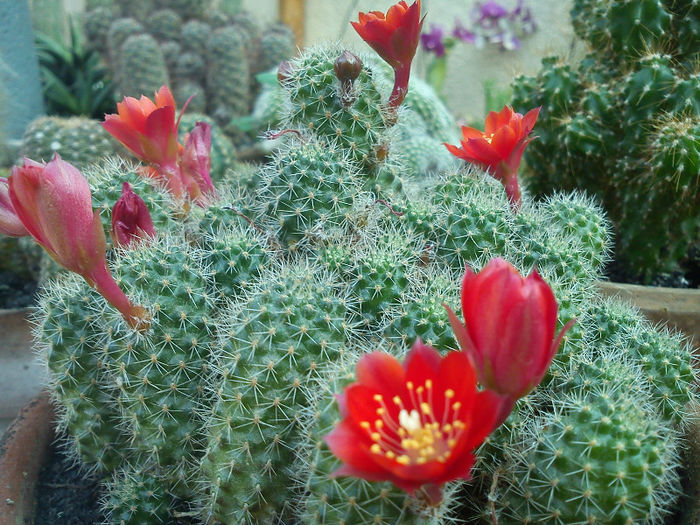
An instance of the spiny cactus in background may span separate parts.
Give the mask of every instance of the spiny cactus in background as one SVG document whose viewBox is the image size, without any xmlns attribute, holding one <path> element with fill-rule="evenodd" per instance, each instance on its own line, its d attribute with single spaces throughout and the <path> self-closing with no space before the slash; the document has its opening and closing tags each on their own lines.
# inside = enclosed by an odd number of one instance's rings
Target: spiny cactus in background
<svg viewBox="0 0 700 525">
<path fill-rule="evenodd" d="M 474 169 L 456 168 L 431 176 L 405 176 L 399 145 L 402 113 L 389 105 L 391 85 L 373 60 L 332 47 L 312 49 L 280 70 L 281 88 L 290 103 L 283 106 L 281 144 L 265 168 L 235 166 L 197 206 L 178 201 L 117 163 L 108 164 L 90 181 L 104 227 L 112 223 L 107 203 L 119 185 L 106 179 L 129 180 L 144 199 L 157 226 L 157 237 L 109 251 L 109 267 L 128 297 L 149 310 L 150 325 L 133 331 L 106 301 L 78 277 L 61 275 L 46 286 L 37 314 L 37 336 L 48 366 L 51 387 L 71 449 L 107 482 L 105 502 L 112 524 L 167 520 L 182 504 L 191 518 L 228 525 L 284 523 L 344 525 L 427 523 L 442 525 L 496 515 L 504 523 L 519 520 L 548 522 L 660 522 L 663 516 L 679 507 L 678 453 L 687 447 L 677 425 L 691 417 L 685 402 L 698 399 L 691 357 L 681 338 L 652 327 L 633 310 L 596 296 L 593 284 L 608 257 L 610 228 L 599 207 L 580 195 L 556 195 L 538 204 L 525 197 L 516 214 L 500 182 Z M 417 336 L 444 350 L 457 346 L 443 302 L 456 309 L 465 263 L 477 271 L 495 256 L 507 259 L 524 275 L 536 268 L 553 292 L 560 308 L 547 319 L 560 327 L 577 319 L 539 387 L 516 404 L 515 412 L 480 451 L 472 482 L 449 484 L 438 507 L 429 507 L 421 490 L 411 496 L 389 483 L 332 475 L 340 464 L 322 438 L 335 428 L 343 410 L 333 399 L 352 378 L 355 364 L 365 352 L 380 350 L 401 358 Z"/>
<path fill-rule="evenodd" d="M 566 64 L 558 57 L 544 58 L 540 72 L 534 77 L 517 77 L 514 86 L 514 105 L 521 109 L 541 104 L 543 113 L 536 130 L 539 137 L 526 152 L 525 158 L 529 168 L 529 187 L 539 197 L 559 190 L 583 189 L 601 200 L 616 226 L 616 256 L 622 277 L 649 282 L 660 274 L 682 270 L 692 273 L 696 263 L 689 253 L 700 241 L 700 130 L 697 123 L 700 116 L 700 77 L 696 66 L 700 50 L 700 5 L 696 2 L 651 0 L 614 2 L 576 0 L 571 14 L 576 33 L 590 44 L 590 52 L 578 67 Z"/>
<path fill-rule="evenodd" d="M 66 161 L 80 167 L 84 167 L 105 157 L 115 155 L 117 151 L 117 145 L 107 132 L 102 128 L 99 121 L 81 117 L 41 117 L 29 123 L 22 140 L 21 155 L 30 158 L 47 162 L 57 153 Z"/>
<path fill-rule="evenodd" d="M 85 13 L 85 29 L 89 44 L 101 53 L 108 65 L 117 86 L 120 96 L 150 94 L 165 83 L 170 83 L 180 105 L 192 94 L 197 94 L 191 105 L 191 110 L 211 116 L 233 140 L 238 148 L 247 146 L 253 141 L 257 130 L 243 131 L 230 123 L 233 118 L 247 116 L 252 110 L 253 96 L 259 89 L 256 75 L 290 57 L 295 53 L 294 36 L 289 28 L 278 22 L 261 29 L 251 15 L 228 3 L 192 0 L 156 1 L 147 2 L 90 2 Z M 138 35 L 139 39 L 127 44 L 128 39 Z"/>
<path fill-rule="evenodd" d="M 224 27 L 213 32 L 207 42 L 207 62 L 209 66 L 207 70 L 207 101 L 210 112 L 219 123 L 228 123 L 233 116 L 245 114 L 250 104 L 250 92 L 249 79 L 250 71 L 248 62 L 240 58 L 245 55 L 245 42 L 243 34 L 233 27 Z"/>
<path fill-rule="evenodd" d="M 142 93 L 151 93 L 157 91 L 161 86 L 170 83 L 162 51 L 156 40 L 146 33 L 128 37 L 121 47 L 118 59 L 117 79 L 122 93 L 128 96 L 138 96 Z"/>
</svg>

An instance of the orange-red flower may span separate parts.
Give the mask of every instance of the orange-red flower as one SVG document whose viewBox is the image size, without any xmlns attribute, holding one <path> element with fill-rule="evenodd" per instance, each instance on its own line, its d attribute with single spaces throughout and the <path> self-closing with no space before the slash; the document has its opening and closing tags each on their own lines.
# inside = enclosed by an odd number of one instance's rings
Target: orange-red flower
<svg viewBox="0 0 700 525">
<path fill-rule="evenodd" d="M 439 501 L 441 485 L 453 479 L 468 479 L 475 458 L 473 452 L 492 430 L 503 399 L 489 391 L 477 391 L 475 372 L 464 352 L 452 352 L 442 359 L 436 350 L 417 341 L 402 364 L 391 355 L 375 351 L 362 357 L 357 366 L 357 382 L 348 386 L 337 399 L 343 420 L 324 438 L 330 449 L 344 463 L 333 475 L 355 476 L 372 481 L 387 480 L 410 493 L 422 487 L 431 499 Z"/>
<path fill-rule="evenodd" d="M 518 183 L 517 174 L 522 155 L 526 147 L 532 139 L 529 135 L 533 129 L 539 114 L 540 108 L 531 109 L 525 116 L 514 111 L 509 106 L 505 106 L 500 112 L 490 112 L 486 119 L 484 132 L 467 126 L 462 127 L 462 133 L 461 148 L 450 144 L 444 144 L 452 154 L 470 163 L 475 164 L 488 171 L 492 176 L 501 181 L 512 204 L 515 209 L 519 208 L 521 201 L 521 195 Z"/>
<path fill-rule="evenodd" d="M 147 237 L 156 237 L 156 231 L 148 209 L 142 198 L 132 190 L 129 182 L 123 182 L 122 189 L 122 194 L 116 202 L 112 211 L 112 238 L 115 244 L 123 247 L 127 247 L 135 240 Z"/>
<path fill-rule="evenodd" d="M 78 169 L 56 156 L 47 166 L 25 158 L 23 166 L 13 168 L 9 181 L 9 196 L 19 219 L 28 232 L 49 254 L 54 260 L 69 270 L 80 275 L 115 307 L 132 326 L 142 326 L 147 316 L 145 309 L 132 304 L 114 280 L 107 266 L 106 255 L 106 240 L 98 212 L 93 211 L 89 184 Z"/>
<path fill-rule="evenodd" d="M 420 37 L 423 21 L 420 16 L 421 10 L 421 0 L 416 0 L 409 8 L 403 0 L 389 8 L 386 15 L 378 10 L 367 13 L 359 13 L 359 21 L 351 23 L 362 39 L 366 42 L 394 69 L 395 75 L 394 88 L 389 100 L 389 106 L 398 108 L 407 93 L 411 64 L 416 52 Z"/>
<path fill-rule="evenodd" d="M 7 179 L 0 177 L 0 233 L 12 237 L 18 237 L 27 236 L 30 234 L 26 229 L 17 215 L 9 195 L 9 184 Z"/>
<path fill-rule="evenodd" d="M 145 176 L 152 178 L 162 185 L 174 196 L 179 199 L 186 198 L 205 206 L 208 196 L 216 193 L 210 177 L 211 128 L 207 123 L 198 123 L 193 131 L 189 134 L 184 147 L 178 142 L 179 118 L 175 120 L 176 106 L 173 97 L 167 86 L 163 86 L 155 95 L 155 103 L 143 95 L 140 100 L 126 96 L 123 101 L 117 105 L 118 114 L 106 115 L 102 126 L 141 160 L 149 164 L 151 168 L 145 171 Z"/>
<path fill-rule="evenodd" d="M 155 93 L 155 102 L 144 95 L 138 100 L 132 97 L 125 97 L 117 106 L 118 113 L 106 115 L 103 127 L 141 160 L 154 165 L 163 172 L 170 173 L 174 170 L 177 163 L 178 151 L 178 142 L 177 137 L 179 121 L 176 121 L 176 104 L 172 94 L 167 86 L 162 86 L 159 91 Z"/>
<path fill-rule="evenodd" d="M 555 338 L 558 305 L 551 289 L 535 270 L 525 279 L 511 264 L 499 258 L 495 258 L 477 275 L 468 266 L 463 279 L 461 301 L 466 327 L 461 324 L 453 312 L 447 307 L 448 313 L 456 338 L 473 365 L 482 386 L 514 401 L 526 395 L 540 383 L 557 351 L 564 335 L 573 322 L 568 323 Z"/>
</svg>

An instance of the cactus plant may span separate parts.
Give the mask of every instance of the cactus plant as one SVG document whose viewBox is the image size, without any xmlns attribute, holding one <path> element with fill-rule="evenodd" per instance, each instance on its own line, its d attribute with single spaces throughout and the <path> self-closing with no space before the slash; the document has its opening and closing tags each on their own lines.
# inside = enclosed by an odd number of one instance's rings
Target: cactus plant
<svg viewBox="0 0 700 525">
<path fill-rule="evenodd" d="M 290 29 L 279 22 L 260 29 L 254 18 L 230 2 L 223 2 L 221 11 L 211 2 L 180 0 L 170 2 L 159 0 L 139 3 L 129 2 L 94 2 L 88 4 L 85 16 L 85 31 L 92 49 L 99 51 L 106 61 L 120 96 L 145 93 L 150 94 L 164 83 L 171 82 L 179 103 L 183 104 L 191 94 L 198 94 L 191 107 L 195 111 L 213 117 L 240 149 L 255 140 L 255 130 L 242 130 L 230 123 L 232 119 L 246 116 L 252 111 L 253 94 L 261 90 L 256 75 L 291 57 L 295 51 L 294 37 Z M 141 39 L 124 48 L 129 37 L 141 34 Z M 155 47 L 149 36 L 160 46 L 160 53 Z"/>
<path fill-rule="evenodd" d="M 607 2 L 576 0 L 571 13 L 576 33 L 591 45 L 591 51 L 576 69 L 556 57 L 544 58 L 541 71 L 534 77 L 518 77 L 514 83 L 515 107 L 520 108 L 542 105 L 543 119 L 538 127 L 539 140 L 525 154 L 530 170 L 530 187 L 539 197 L 558 189 L 584 189 L 602 200 L 616 227 L 616 256 L 625 278 L 639 279 L 646 284 L 659 274 L 674 272 L 689 263 L 689 251 L 700 237 L 698 159 L 700 138 L 697 122 L 700 111 L 697 103 L 700 86 L 697 73 L 698 39 L 685 36 L 697 35 L 700 19 L 697 2 L 650 1 L 605 3 Z"/>
<path fill-rule="evenodd" d="M 659 522 L 680 496 L 678 453 L 687 445 L 675 426 L 690 414 L 682 405 L 698 398 L 690 355 L 679 337 L 654 328 L 632 310 L 611 301 L 600 301 L 591 288 L 608 255 L 610 228 L 601 210 L 586 197 L 558 195 L 538 204 L 525 196 L 517 213 L 499 182 L 475 169 L 455 168 L 431 177 L 404 177 L 396 190 L 374 193 L 404 169 L 395 146 L 402 114 L 387 102 L 391 87 L 371 58 L 331 46 L 306 52 L 281 72 L 281 85 L 290 101 L 283 118 L 289 134 L 264 169 L 234 167 L 205 200 L 189 206 L 162 195 L 164 188 L 136 185 L 160 219 L 157 237 L 110 251 L 110 269 L 129 297 L 148 308 L 150 324 L 130 327 L 107 301 L 75 276 L 60 276 L 46 287 L 37 314 L 37 338 L 43 348 L 53 393 L 71 449 L 107 481 L 106 505 L 115 524 L 169 519 L 171 501 L 191 506 L 188 515 L 205 522 L 260 525 L 269 523 L 354 524 L 449 523 L 495 516 L 506 521 Z M 343 415 L 334 397 L 351 381 L 355 363 L 370 350 L 402 357 L 415 337 L 424 337 L 443 351 L 456 347 L 442 301 L 456 307 L 460 275 L 466 263 L 476 271 L 495 256 L 509 260 L 524 274 L 535 266 L 558 301 L 559 311 L 548 320 L 561 326 L 578 319 L 540 386 L 516 404 L 515 412 L 482 448 L 472 484 L 452 482 L 430 506 L 422 490 L 410 495 L 390 483 L 335 475 L 339 462 L 323 439 Z M 114 191 L 93 177 L 93 190 L 101 204 Z M 415 415 L 398 416 L 413 432 Z M 115 178 L 123 176 L 123 167 L 105 167 Z M 109 225 L 108 209 L 98 216 Z"/>
<path fill-rule="evenodd" d="M 121 92 L 126 95 L 135 95 L 154 92 L 162 86 L 168 83 L 168 73 L 162 51 L 157 42 L 149 34 L 131 35 L 123 44 L 120 52 L 117 79 L 119 83 Z"/>
<path fill-rule="evenodd" d="M 99 161 L 103 157 L 111 156 L 117 153 L 116 145 L 107 132 L 101 128 L 99 121 L 81 117 L 40 117 L 29 124 L 22 139 L 21 154 L 39 160 L 50 161 L 54 154 L 58 154 L 65 160 L 78 166 L 83 167 L 90 163 Z"/>
</svg>

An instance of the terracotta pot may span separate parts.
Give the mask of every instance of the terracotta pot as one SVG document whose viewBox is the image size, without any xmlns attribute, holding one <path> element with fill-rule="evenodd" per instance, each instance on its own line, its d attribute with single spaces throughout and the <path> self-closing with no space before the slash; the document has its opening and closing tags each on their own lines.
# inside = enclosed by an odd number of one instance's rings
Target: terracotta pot
<svg viewBox="0 0 700 525">
<path fill-rule="evenodd" d="M 655 322 L 666 322 L 672 327 L 676 328 L 691 338 L 696 349 L 700 349 L 700 289 L 683 289 L 645 286 L 598 281 L 597 286 L 602 295 L 609 297 L 616 296 L 631 303 L 640 309 L 647 318 Z"/>
<path fill-rule="evenodd" d="M 32 341 L 31 326 L 29 321 L 30 309 L 0 309 L 0 385 L 2 385 L 2 400 L 0 404 L 0 419 L 5 423 L 11 421 L 23 407 L 41 391 L 44 374 L 44 368 L 35 357 L 32 348 Z"/>
<path fill-rule="evenodd" d="M 33 523 L 35 507 L 35 491 L 39 473 L 49 453 L 49 446 L 54 437 L 54 412 L 47 393 L 43 392 L 24 407 L 4 434 L 0 446 L 0 525 L 29 525 Z"/>
</svg>

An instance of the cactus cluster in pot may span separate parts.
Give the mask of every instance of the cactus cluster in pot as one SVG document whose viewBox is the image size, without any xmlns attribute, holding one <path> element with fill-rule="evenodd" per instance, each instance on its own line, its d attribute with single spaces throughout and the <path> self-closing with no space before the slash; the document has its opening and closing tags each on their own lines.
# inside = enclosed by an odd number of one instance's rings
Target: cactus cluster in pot
<svg viewBox="0 0 700 525">
<path fill-rule="evenodd" d="M 394 86 L 383 81 L 374 58 L 330 45 L 311 49 L 279 70 L 286 101 L 282 144 L 267 165 L 234 173 L 215 188 L 210 177 L 210 127 L 200 122 L 182 145 L 178 143 L 175 102 L 167 87 L 157 91 L 155 101 L 126 99 L 103 125 L 147 166 L 110 162 L 80 171 L 57 158 L 47 165 L 26 161 L 0 187 L 1 231 L 17 236 L 29 233 L 71 272 L 47 283 L 35 315 L 36 339 L 45 362 L 67 449 L 105 486 L 104 507 L 109 524 L 194 522 L 231 524 L 442 524 L 484 520 L 502 523 L 660 523 L 680 506 L 683 438 L 697 394 L 690 350 L 683 338 L 651 325 L 631 306 L 598 297 L 592 285 L 608 257 L 610 227 L 600 208 L 580 194 L 558 194 L 538 204 L 518 192 L 517 165 L 538 111 L 522 116 L 507 108 L 488 117 L 485 132 L 464 128 L 462 145 L 448 150 L 484 168 L 465 166 L 429 177 L 411 177 L 394 154 L 412 60 L 420 31 L 420 0 L 410 6 L 400 1 L 387 13 L 361 14 L 355 29 L 395 70 Z M 69 194 L 75 206 L 42 207 Z M 408 38 L 390 39 L 397 29 Z"/>
<path fill-rule="evenodd" d="M 539 138 L 526 153 L 531 190 L 540 197 L 559 191 L 584 190 L 601 199 L 615 226 L 617 258 L 626 276 L 646 283 L 659 275 L 698 265 L 697 256 L 691 255 L 700 242 L 700 95 L 700 2 L 678 0 L 650 0 L 609 2 L 601 0 L 575 0 L 571 14 L 576 34 L 586 42 L 589 52 L 577 66 L 556 57 L 544 58 L 540 72 L 533 76 L 521 76 L 514 82 L 514 102 L 516 109 L 542 105 L 542 115 L 538 129 Z"/>
<path fill-rule="evenodd" d="M 176 101 L 182 105 L 193 95 L 190 105 L 192 111 L 209 115 L 221 126 L 228 127 L 232 118 L 248 115 L 252 108 L 254 98 L 260 88 L 255 76 L 291 57 L 295 51 L 294 35 L 286 25 L 277 23 L 261 28 L 253 16 L 243 11 L 232 13 L 216 8 L 213 1 L 178 1 L 122 2 L 97 0 L 88 3 L 85 19 L 85 30 L 91 44 L 100 51 L 114 77 L 120 96 L 139 96 L 144 93 L 152 93 L 164 84 L 171 84 Z M 246 136 L 237 133 L 237 140 L 244 140 Z"/>
</svg>

